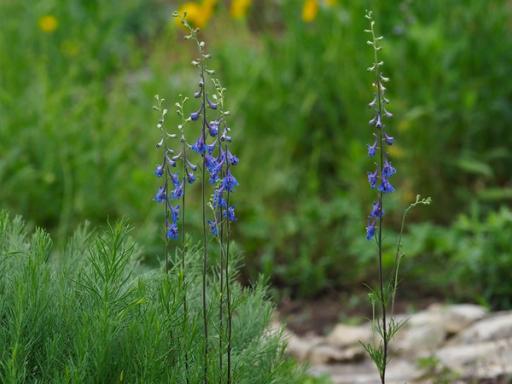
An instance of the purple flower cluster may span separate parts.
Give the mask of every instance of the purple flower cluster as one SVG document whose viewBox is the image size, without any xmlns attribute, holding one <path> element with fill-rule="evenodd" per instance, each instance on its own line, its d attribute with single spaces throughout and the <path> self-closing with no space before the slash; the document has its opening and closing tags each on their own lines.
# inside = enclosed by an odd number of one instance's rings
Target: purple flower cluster
<svg viewBox="0 0 512 384">
<path fill-rule="evenodd" d="M 368 69 L 375 74 L 374 84 L 375 90 L 375 94 L 373 100 L 368 104 L 375 114 L 369 122 L 370 125 L 374 127 L 374 140 L 372 144 L 368 144 L 368 157 L 377 159 L 374 170 L 367 173 L 368 181 L 371 189 L 376 189 L 378 193 L 377 201 L 374 201 L 368 218 L 368 223 L 366 227 L 366 237 L 369 241 L 375 235 L 377 223 L 380 222 L 384 213 L 382 205 L 383 194 L 390 193 L 395 190 L 389 179 L 395 174 L 396 170 L 392 165 L 388 158 L 385 147 L 394 144 L 394 138 L 387 133 L 384 120 L 392 117 L 391 113 L 387 111 L 386 106 L 389 102 L 385 95 L 386 88 L 384 85 L 389 79 L 382 74 L 380 68 L 384 63 L 378 60 L 377 53 L 380 48 L 378 45 L 379 38 L 375 38 L 373 29 L 366 31 L 372 33 L 373 39 L 367 43 L 373 47 L 375 54 L 375 63 Z"/>
<path fill-rule="evenodd" d="M 185 183 L 192 184 L 196 178 L 194 173 L 197 169 L 197 166 L 191 163 L 186 157 L 184 149 L 176 155 L 174 150 L 168 146 L 168 138 L 176 138 L 176 135 L 168 133 L 164 127 L 165 117 L 167 113 L 167 109 L 162 109 L 162 104 L 164 100 L 156 96 L 157 104 L 154 108 L 161 113 L 161 117 L 157 125 L 161 132 L 161 138 L 156 147 L 161 149 L 163 154 L 161 163 L 156 166 L 154 173 L 156 177 L 162 179 L 162 183 L 155 194 L 154 201 L 164 204 L 166 233 L 166 238 L 175 240 L 178 239 L 179 232 L 178 227 L 180 206 L 177 202 L 184 197 Z M 178 160 L 183 163 L 182 172 L 184 174 L 180 176 L 177 164 Z M 182 131 L 181 141 L 184 142 L 184 136 Z M 183 130 L 183 126 L 180 125 L 178 129 Z M 170 202 L 176 200 L 175 206 Z"/>
<path fill-rule="evenodd" d="M 209 183 L 214 186 L 211 202 L 214 209 L 220 212 L 220 216 L 208 221 L 210 231 L 213 236 L 218 236 L 220 221 L 224 218 L 232 222 L 236 221 L 235 210 L 233 206 L 229 204 L 229 194 L 238 186 L 238 182 L 231 172 L 231 167 L 237 165 L 239 161 L 238 157 L 231 153 L 229 149 L 229 143 L 231 142 L 230 129 L 226 126 L 225 119 L 225 114 L 221 107 L 220 117 L 208 122 L 205 115 L 203 120 L 204 128 L 194 144 L 189 147 L 202 157 L 204 166 L 208 174 Z M 194 94 L 195 98 L 202 98 L 201 105 L 198 110 L 190 115 L 190 120 L 194 121 L 199 119 L 206 112 L 207 108 L 214 110 L 218 109 L 219 105 L 211 101 L 206 93 L 204 82 L 200 80 L 199 88 Z"/>
</svg>

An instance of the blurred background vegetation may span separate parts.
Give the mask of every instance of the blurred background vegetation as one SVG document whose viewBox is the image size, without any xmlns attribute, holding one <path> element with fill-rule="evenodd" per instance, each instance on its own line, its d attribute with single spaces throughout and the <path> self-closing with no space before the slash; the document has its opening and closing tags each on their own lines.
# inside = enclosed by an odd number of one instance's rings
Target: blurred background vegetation
<svg viewBox="0 0 512 384">
<path fill-rule="evenodd" d="M 431 1 L 395 0 L 385 2 L 336 0 L 248 0 L 177 2 L 166 0 L 125 0 L 121 3 L 95 0 L 45 0 L 33 1 L 3 0 L 0 5 L 0 205 L 51 231 L 61 241 L 85 219 L 98 225 L 123 216 L 136 225 L 136 235 L 147 251 L 146 262 L 155 264 L 161 250 L 158 225 L 161 210 L 151 202 L 157 183 L 152 174 L 158 155 L 154 148 L 158 135 L 151 106 L 156 93 L 167 99 L 171 109 L 179 94 L 192 95 L 195 78 L 190 62 L 193 56 L 171 14 L 174 9 L 187 10 L 190 22 L 201 28 L 227 90 L 236 148 L 241 160 L 237 173 L 241 186 L 235 200 L 239 214 L 236 238 L 247 255 L 243 278 L 253 280 L 261 271 L 269 274 L 280 295 L 309 299 L 335 291 L 364 292 L 363 283 L 375 280 L 374 247 L 363 238 L 367 212 L 373 196 L 367 185 L 366 172 L 370 166 L 365 150 L 371 136 L 368 126 L 371 79 L 366 69 L 371 59 L 363 31 L 365 27 L 364 9 L 373 8 L 384 42 L 385 71 L 391 78 L 389 93 L 394 117 L 391 130 L 398 141 L 391 153 L 397 170 L 397 193 L 389 199 L 388 222 L 396 231 L 403 208 L 419 194 L 433 196 L 433 207 L 415 211 L 406 235 L 402 296 L 478 301 L 499 308 L 511 307 L 512 235 L 512 152 L 512 78 L 509 73 L 512 60 L 512 2 L 505 0 Z M 395 233 L 391 228 L 385 238 L 390 246 L 385 259 L 391 263 Z"/>
</svg>

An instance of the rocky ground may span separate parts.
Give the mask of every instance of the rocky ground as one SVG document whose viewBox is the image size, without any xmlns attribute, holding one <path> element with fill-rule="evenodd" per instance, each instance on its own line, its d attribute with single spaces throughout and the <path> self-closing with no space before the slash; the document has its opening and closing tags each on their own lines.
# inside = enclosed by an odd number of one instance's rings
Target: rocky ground
<svg viewBox="0 0 512 384">
<path fill-rule="evenodd" d="M 387 375 L 389 384 L 416 383 L 512 383 L 512 312 L 489 313 L 482 307 L 470 304 L 450 305 L 433 304 L 424 310 L 411 315 L 397 315 L 397 321 L 405 320 L 405 324 L 391 344 L 392 355 Z M 286 330 L 288 341 L 288 352 L 298 360 L 308 363 L 312 374 L 330 376 L 334 384 L 378 384 L 379 380 L 375 368 L 368 359 L 360 343 L 373 340 L 370 322 L 361 325 L 337 324 L 325 336 L 310 332 L 300 335 L 290 330 Z"/>
</svg>

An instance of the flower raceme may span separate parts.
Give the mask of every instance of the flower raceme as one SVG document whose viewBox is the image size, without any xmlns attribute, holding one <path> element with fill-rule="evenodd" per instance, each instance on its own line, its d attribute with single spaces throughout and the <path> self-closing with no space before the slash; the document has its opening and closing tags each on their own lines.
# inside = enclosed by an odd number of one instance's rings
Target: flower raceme
<svg viewBox="0 0 512 384">
<path fill-rule="evenodd" d="M 157 178 L 162 179 L 161 185 L 156 192 L 154 200 L 159 203 L 163 203 L 164 207 L 166 235 L 167 239 L 177 240 L 179 237 L 179 220 L 180 204 L 172 205 L 170 200 L 178 200 L 184 198 L 185 188 L 185 182 L 192 184 L 196 179 L 194 173 L 198 168 L 187 159 L 184 131 L 184 124 L 181 124 L 177 127 L 180 134 L 179 140 L 182 144 L 181 151 L 175 154 L 178 149 L 174 149 L 169 146 L 169 139 L 177 139 L 178 135 L 169 133 L 164 126 L 167 113 L 167 109 L 162 107 L 164 100 L 158 96 L 155 96 L 156 104 L 153 108 L 161 114 L 157 126 L 161 134 L 160 141 L 155 146 L 162 151 L 162 162 L 156 166 L 154 173 Z M 178 114 L 182 113 L 183 105 L 186 101 L 185 97 L 181 102 L 176 104 L 178 108 Z M 182 174 L 177 166 L 177 161 L 182 164 L 181 170 Z"/>
<path fill-rule="evenodd" d="M 382 205 L 383 195 L 395 191 L 394 186 L 390 183 L 390 178 L 396 173 L 396 169 L 392 165 L 388 158 L 388 154 L 385 147 L 392 145 L 396 139 L 388 134 L 385 122 L 385 119 L 389 119 L 393 115 L 385 108 L 389 101 L 385 95 L 386 89 L 385 84 L 390 80 L 383 75 L 381 69 L 383 62 L 378 60 L 378 52 L 381 48 L 378 43 L 383 37 L 376 37 L 373 28 L 373 21 L 369 14 L 371 29 L 365 31 L 371 34 L 372 39 L 368 41 L 368 44 L 373 47 L 374 55 L 374 60 L 373 65 L 367 69 L 374 74 L 374 79 L 373 85 L 374 89 L 374 96 L 369 105 L 374 114 L 369 123 L 373 128 L 374 142 L 367 145 L 368 157 L 377 159 L 375 171 L 368 172 L 367 176 L 370 188 L 378 191 L 377 201 L 373 202 L 366 228 L 366 239 L 371 240 L 375 235 L 377 225 L 382 221 L 383 211 Z"/>
<path fill-rule="evenodd" d="M 207 293 L 208 288 L 207 277 L 209 267 L 208 232 L 218 240 L 220 252 L 220 282 L 221 292 L 219 306 L 219 319 L 220 329 L 224 328 L 224 307 L 227 313 L 227 384 L 231 384 L 231 323 L 232 317 L 229 275 L 230 245 L 230 223 L 236 221 L 235 208 L 230 203 L 230 195 L 238 184 L 230 168 L 237 165 L 239 160 L 229 149 L 231 138 L 226 119 L 230 112 L 224 110 L 224 89 L 216 79 L 211 76 L 216 72 L 208 68 L 208 61 L 211 56 L 207 53 L 205 42 L 199 39 L 198 30 L 190 25 L 185 15 L 181 16 L 178 11 L 174 14 L 189 33 L 184 37 L 197 43 L 198 57 L 191 62 L 198 70 L 199 80 L 192 98 L 197 99 L 195 108 L 186 118 L 183 124 L 190 123 L 199 127 L 199 134 L 194 144 L 188 145 L 183 138 L 182 153 L 189 149 L 201 156 L 201 189 L 203 264 L 202 294 L 204 347 L 203 352 L 203 383 L 208 384 L 209 358 L 209 343 L 208 308 L 210 304 Z M 179 185 L 171 176 L 174 186 L 171 196 L 175 197 L 181 195 L 185 184 L 185 176 Z M 207 218 L 206 209 L 206 191 L 212 189 L 208 206 L 212 208 L 213 218 Z M 224 350 L 223 332 L 219 331 L 219 351 Z M 190 182 L 196 178 L 185 169 L 184 173 Z M 219 364 L 223 372 L 223 352 L 219 357 Z M 171 224 L 169 228 L 170 237 L 174 236 L 174 228 Z M 215 89 L 214 93 L 209 85 L 211 80 Z M 184 118 L 182 107 L 178 113 Z M 188 164 L 182 156 L 184 166 Z M 181 151 L 174 159 L 182 155 Z M 226 298 L 222 294 L 225 288 Z"/>
<path fill-rule="evenodd" d="M 239 162 L 238 157 L 231 152 L 229 148 L 229 143 L 231 142 L 230 129 L 226 123 L 226 118 L 230 113 L 223 108 L 223 94 L 225 90 L 217 80 L 213 80 L 217 93 L 213 97 L 216 102 L 212 102 L 205 94 L 202 104 L 198 110 L 199 116 L 207 110 L 217 111 L 217 118 L 209 122 L 205 121 L 206 126 L 209 137 L 200 135 L 195 143 L 191 148 L 204 158 L 204 164 L 209 176 L 209 182 L 214 188 L 211 199 L 211 203 L 214 210 L 219 210 L 219 215 L 215 215 L 214 219 L 208 221 L 210 232 L 215 237 L 219 235 L 219 228 L 224 218 L 231 222 L 236 221 L 235 208 L 229 204 L 229 194 L 233 192 L 238 183 L 231 170 L 231 166 L 236 166 Z M 200 96 L 206 91 L 201 81 L 200 88 L 195 94 L 196 98 Z M 196 117 L 191 115 L 191 120 Z M 213 141 L 208 144 L 208 140 Z"/>
</svg>

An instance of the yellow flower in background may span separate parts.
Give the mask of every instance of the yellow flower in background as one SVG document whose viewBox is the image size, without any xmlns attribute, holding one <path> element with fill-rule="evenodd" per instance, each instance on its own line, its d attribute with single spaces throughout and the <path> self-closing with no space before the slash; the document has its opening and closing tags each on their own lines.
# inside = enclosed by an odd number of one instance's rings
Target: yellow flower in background
<svg viewBox="0 0 512 384">
<path fill-rule="evenodd" d="M 204 28 L 210 19 L 213 13 L 214 8 L 218 0 L 204 0 L 200 3 L 190 1 L 185 3 L 178 9 L 178 13 L 182 16 L 186 12 L 186 18 L 189 23 L 196 27 L 200 28 Z M 181 22 L 179 18 L 175 19 L 177 25 L 181 25 Z"/>
<path fill-rule="evenodd" d="M 305 0 L 303 7 L 302 14 L 302 19 L 306 22 L 311 22 L 315 19 L 318 12 L 318 8 L 319 8 L 317 0 Z"/>
<path fill-rule="evenodd" d="M 230 13 L 232 17 L 236 19 L 240 19 L 244 18 L 252 2 L 252 0 L 232 0 L 231 2 Z"/>
<path fill-rule="evenodd" d="M 58 25 L 58 21 L 54 16 L 50 15 L 45 15 L 40 18 L 38 22 L 38 27 L 39 25 L 40 30 L 46 33 L 51 33 L 55 31 L 57 29 Z"/>
<path fill-rule="evenodd" d="M 201 6 L 205 8 L 210 8 L 212 11 L 214 7 L 217 4 L 218 0 L 203 0 Z"/>
</svg>

